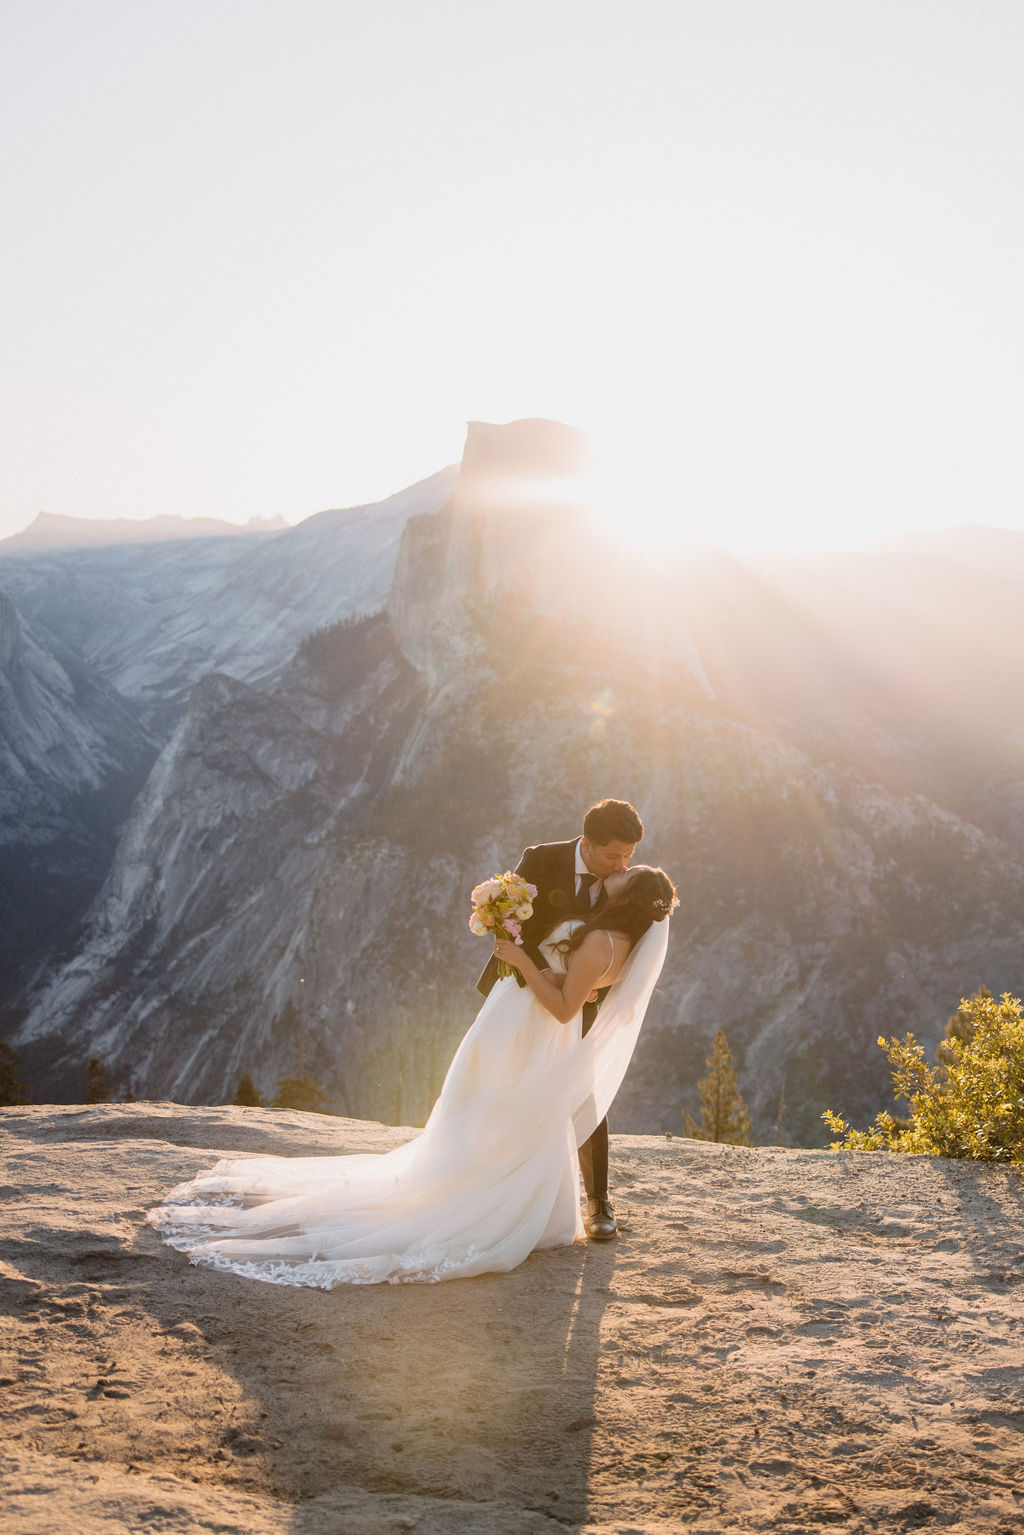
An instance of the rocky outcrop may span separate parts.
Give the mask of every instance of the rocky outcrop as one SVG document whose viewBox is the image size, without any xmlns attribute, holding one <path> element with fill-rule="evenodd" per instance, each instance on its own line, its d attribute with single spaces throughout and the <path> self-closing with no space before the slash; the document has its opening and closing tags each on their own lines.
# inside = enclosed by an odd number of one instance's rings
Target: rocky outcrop
<svg viewBox="0 0 1024 1535">
<path fill-rule="evenodd" d="M 536 612 L 555 617 L 578 616 L 571 569 L 574 552 L 582 559 L 586 515 L 584 478 L 590 458 L 586 435 L 554 421 L 524 420 L 501 426 L 474 421 L 469 424 L 458 479 L 450 504 L 450 535 L 443 580 L 437 590 L 438 606 L 451 609 L 461 601 L 492 601 L 507 593 L 527 602 Z"/>
<path fill-rule="evenodd" d="M 469 423 L 462 461 L 452 493 L 439 515 L 414 518 L 405 528 L 389 600 L 389 613 L 402 649 L 434 685 L 449 670 L 464 665 L 473 610 L 521 602 L 537 613 L 565 617 L 575 612 L 571 571 L 573 546 L 582 547 L 582 476 L 586 463 L 586 437 L 581 433 L 552 421 L 527 420 L 500 427 L 478 422 Z"/>
<path fill-rule="evenodd" d="M 130 1104 L 0 1112 L 7 1163 L 0 1259 L 4 1288 L 4 1389 L 0 1394 L 5 1526 L 18 1535 L 113 1535 L 153 1529 L 168 1535 L 322 1535 L 341 1531 L 427 1535 L 606 1535 L 626 1531 L 813 1535 L 940 1528 L 949 1535 L 1009 1535 L 1020 1527 L 1020 1170 L 913 1157 L 709 1145 L 681 1139 L 613 1136 L 612 1160 L 623 1240 L 538 1251 L 512 1273 L 426 1286 L 287 1290 L 188 1265 L 142 1219 L 173 1185 L 232 1155 L 329 1156 L 386 1151 L 407 1139 L 409 1131 L 293 1111 Z"/>
</svg>

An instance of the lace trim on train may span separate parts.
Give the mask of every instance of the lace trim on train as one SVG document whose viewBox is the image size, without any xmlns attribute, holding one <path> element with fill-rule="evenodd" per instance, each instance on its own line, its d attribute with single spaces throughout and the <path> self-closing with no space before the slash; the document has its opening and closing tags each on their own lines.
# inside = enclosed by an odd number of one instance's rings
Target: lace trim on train
<svg viewBox="0 0 1024 1535">
<path fill-rule="evenodd" d="M 227 1239 L 223 1230 L 208 1226 L 175 1224 L 165 1218 L 174 1213 L 169 1204 L 146 1215 L 147 1222 L 158 1229 L 164 1244 L 188 1255 L 191 1264 L 224 1271 L 278 1285 L 329 1290 L 340 1284 L 411 1283 L 436 1283 L 455 1276 L 481 1256 L 482 1249 L 473 1244 L 457 1256 L 444 1256 L 437 1250 L 416 1255 L 387 1254 L 372 1260 L 319 1260 L 315 1254 L 306 1260 L 269 1259 L 260 1261 L 233 1259 L 220 1252 L 202 1252 L 204 1244 Z M 242 1207 L 236 1197 L 205 1201 L 219 1206 Z"/>
<path fill-rule="evenodd" d="M 470 1247 L 459 1257 L 436 1257 L 436 1261 L 430 1263 L 428 1254 L 418 1258 L 392 1254 L 375 1262 L 355 1260 L 330 1261 L 313 1258 L 304 1262 L 291 1263 L 284 1260 L 246 1261 L 231 1259 L 220 1253 L 189 1252 L 191 1263 L 283 1286 L 310 1287 L 328 1290 L 343 1284 L 366 1285 L 385 1282 L 394 1285 L 409 1283 L 436 1283 L 454 1277 L 480 1256 L 480 1249 Z"/>
</svg>

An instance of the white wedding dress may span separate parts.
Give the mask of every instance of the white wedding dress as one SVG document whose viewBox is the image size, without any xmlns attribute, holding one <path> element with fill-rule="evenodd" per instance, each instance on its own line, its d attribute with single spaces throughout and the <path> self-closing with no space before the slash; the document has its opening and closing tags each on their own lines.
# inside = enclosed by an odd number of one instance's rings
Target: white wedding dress
<svg viewBox="0 0 1024 1535">
<path fill-rule="evenodd" d="M 628 1065 L 648 1002 L 664 961 L 669 922 L 654 924 L 633 949 L 584 1040 L 579 1015 L 568 1025 L 558 1022 L 513 977 L 496 983 L 459 1047 L 426 1127 L 416 1139 L 387 1153 L 301 1158 L 260 1157 L 228 1159 L 177 1188 L 146 1217 L 168 1244 L 188 1254 L 191 1261 L 272 1283 L 330 1289 L 339 1284 L 430 1282 L 514 1269 L 536 1248 L 565 1245 L 582 1235 L 576 1149 L 605 1116 Z M 556 944 L 577 925 L 568 921 L 540 946 L 551 969 L 565 970 Z"/>
</svg>

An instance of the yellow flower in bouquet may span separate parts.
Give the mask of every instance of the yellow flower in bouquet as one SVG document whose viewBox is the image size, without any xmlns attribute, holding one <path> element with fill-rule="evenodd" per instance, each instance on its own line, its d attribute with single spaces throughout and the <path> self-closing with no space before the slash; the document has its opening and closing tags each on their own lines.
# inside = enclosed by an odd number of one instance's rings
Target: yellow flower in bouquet
<svg viewBox="0 0 1024 1535">
<path fill-rule="evenodd" d="M 516 874 L 507 871 L 502 875 L 493 877 L 476 886 L 471 893 L 473 908 L 469 921 L 470 930 L 479 935 L 504 937 L 522 946 L 521 926 L 532 914 L 537 888 Z M 513 967 L 502 961 L 498 961 L 498 978 L 506 978 L 514 973 Z"/>
</svg>

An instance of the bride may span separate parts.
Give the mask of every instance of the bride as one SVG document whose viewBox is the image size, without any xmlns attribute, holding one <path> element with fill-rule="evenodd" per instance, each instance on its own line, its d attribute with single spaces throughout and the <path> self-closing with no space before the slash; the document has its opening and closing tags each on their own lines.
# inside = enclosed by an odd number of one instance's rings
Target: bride
<svg viewBox="0 0 1024 1535">
<path fill-rule="evenodd" d="M 272 1283 L 328 1289 L 340 1284 L 427 1282 L 514 1269 L 535 1249 L 568 1244 L 582 1235 L 576 1150 L 605 1115 L 625 1073 L 667 949 L 668 917 L 676 903 L 673 883 L 661 869 L 637 866 L 605 879 L 606 903 L 589 918 L 563 921 L 540 947 L 550 969 L 543 971 L 513 943 L 496 942 L 496 955 L 518 969 L 525 985 L 512 977 L 496 983 L 459 1047 L 426 1127 L 416 1139 L 387 1153 L 303 1158 L 260 1157 L 228 1159 L 178 1187 L 145 1219 L 191 1261 Z M 582 1038 L 581 1007 L 597 988 L 610 988 L 591 1030 Z"/>
</svg>

